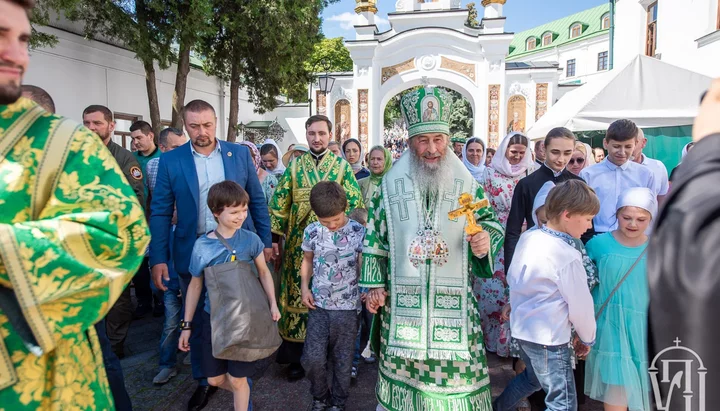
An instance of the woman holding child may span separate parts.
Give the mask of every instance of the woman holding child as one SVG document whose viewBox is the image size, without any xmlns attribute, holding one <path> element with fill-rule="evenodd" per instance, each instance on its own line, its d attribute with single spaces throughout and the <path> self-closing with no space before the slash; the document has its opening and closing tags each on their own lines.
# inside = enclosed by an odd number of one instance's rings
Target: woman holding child
<svg viewBox="0 0 720 411">
<path fill-rule="evenodd" d="M 529 153 L 529 141 L 527 137 L 519 133 L 511 133 L 503 139 L 490 166 L 485 169 L 481 180 L 486 196 L 497 215 L 500 224 L 505 227 L 510 211 L 514 189 L 520 179 L 530 174 L 533 170 L 533 160 Z M 474 290 L 479 301 L 479 308 L 486 349 L 503 357 L 510 356 L 509 347 L 510 339 L 509 324 L 501 319 L 501 310 L 507 302 L 508 294 L 504 266 L 504 251 L 501 247 L 494 260 L 494 273 L 492 278 L 475 280 Z"/>
<path fill-rule="evenodd" d="M 597 319 L 597 334 L 596 343 L 587 358 L 585 392 L 588 396 L 604 403 L 606 411 L 642 411 L 650 409 L 649 392 L 647 341 L 649 294 L 646 266 L 647 259 L 645 252 L 648 241 L 646 231 L 657 212 L 656 196 L 647 188 L 634 188 L 624 191 L 617 203 L 618 228 L 614 231 L 599 235 L 588 242 L 587 249 L 589 256 L 597 264 L 601 284 L 592 291 Z"/>
</svg>

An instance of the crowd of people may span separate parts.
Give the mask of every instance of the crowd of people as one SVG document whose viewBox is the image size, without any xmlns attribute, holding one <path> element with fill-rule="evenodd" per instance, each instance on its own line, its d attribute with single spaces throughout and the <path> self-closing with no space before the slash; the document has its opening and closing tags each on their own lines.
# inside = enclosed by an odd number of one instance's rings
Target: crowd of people
<svg viewBox="0 0 720 411">
<path fill-rule="evenodd" d="M 716 82 L 695 129 L 698 151 L 682 150 L 693 166 L 679 167 L 676 178 L 681 190 L 671 187 L 666 166 L 641 152 L 647 139 L 633 121 L 621 119 L 609 125 L 601 149 L 591 149 L 566 128 L 553 128 L 542 141 L 533 142 L 517 131 L 506 136 L 495 151 L 481 137 L 452 142 L 447 121 L 422 121 L 423 100 L 447 101 L 446 90 L 429 87 L 409 91 L 401 97 L 407 130 L 365 154 L 360 140 L 333 142 L 332 123 L 325 115 L 310 116 L 305 124 L 307 145 L 295 145 L 283 154 L 275 141 L 231 143 L 216 138 L 216 110 L 204 100 L 192 100 L 182 110 L 184 129 L 166 128 L 156 135 L 151 125 L 141 120 L 131 124 L 132 153 L 113 142 L 114 112 L 102 105 L 89 105 L 81 114 L 83 126 L 55 114 L 52 98 L 40 89 L 21 86 L 30 31 L 27 2 L 0 0 L 0 59 L 0 121 L 0 330 L 0 404 L 7 409 L 132 409 L 119 360 L 132 319 L 152 314 L 165 315 L 155 384 L 165 384 L 177 375 L 177 351 L 187 351 L 197 387 L 187 407 L 199 411 L 219 388 L 232 392 L 235 411 L 252 408 L 252 380 L 272 359 L 287 366 L 288 380 L 309 379 L 313 411 L 343 411 L 360 361 L 378 362 L 377 410 L 530 410 L 534 405 L 553 410 L 576 410 L 586 396 L 604 403 L 606 410 L 650 410 L 648 348 L 657 353 L 658 335 L 685 330 L 696 320 L 680 321 L 657 301 L 689 304 L 674 297 L 675 289 L 689 300 L 692 290 L 669 279 L 684 274 L 647 248 L 674 234 L 657 221 L 669 221 L 691 244 L 717 213 L 717 144 L 720 125 L 713 122 L 720 104 L 720 83 Z M 500 396 L 492 402 L 487 352 L 512 359 L 516 375 Z M 693 191 L 707 199 L 688 228 L 676 226 L 688 212 L 682 196 Z M 713 330 L 701 325 L 698 351 L 714 366 Z M 709 292 L 697 297 L 696 315 L 716 315 L 717 299 Z M 693 263 L 711 291 L 717 288 L 706 267 Z M 683 243 L 666 251 L 685 259 Z M 437 119 L 452 108 L 439 103 Z M 129 282 L 133 282 L 137 304 L 134 310 Z M 647 275 L 652 263 L 663 276 Z M 718 393 L 707 393 L 713 405 Z"/>
</svg>

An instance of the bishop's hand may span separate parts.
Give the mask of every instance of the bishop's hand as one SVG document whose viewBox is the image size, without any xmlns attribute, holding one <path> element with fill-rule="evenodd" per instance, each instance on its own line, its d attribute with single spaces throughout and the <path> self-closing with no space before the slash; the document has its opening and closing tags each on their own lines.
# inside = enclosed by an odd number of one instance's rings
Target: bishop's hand
<svg viewBox="0 0 720 411">
<path fill-rule="evenodd" d="M 380 307 L 385 305 L 385 301 L 388 294 L 384 288 L 372 288 L 368 293 L 366 299 L 366 307 L 371 314 L 376 314 L 379 308 Z"/>
<path fill-rule="evenodd" d="M 490 239 L 489 234 L 485 231 L 483 231 L 471 236 L 466 237 L 466 239 L 470 244 L 472 252 L 475 256 L 480 258 L 484 257 L 489 253 L 490 249 Z"/>
</svg>

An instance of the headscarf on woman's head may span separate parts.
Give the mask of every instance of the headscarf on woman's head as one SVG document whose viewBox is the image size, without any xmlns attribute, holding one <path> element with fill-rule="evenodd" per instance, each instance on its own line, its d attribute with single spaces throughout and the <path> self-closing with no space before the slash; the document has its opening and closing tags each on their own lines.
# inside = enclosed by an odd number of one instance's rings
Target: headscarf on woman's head
<svg viewBox="0 0 720 411">
<path fill-rule="evenodd" d="M 376 145 L 370 149 L 369 154 L 376 150 L 382 150 L 384 154 L 385 161 L 384 162 L 384 166 L 383 170 L 381 174 L 375 174 L 370 170 L 370 179 L 374 184 L 379 185 L 380 181 L 381 181 L 383 176 L 389 171 L 393 163 L 392 160 L 392 153 L 386 148 L 382 145 Z"/>
<path fill-rule="evenodd" d="M 535 198 L 533 203 L 532 214 L 532 218 L 534 222 L 536 227 L 540 227 L 540 224 L 537 218 L 536 211 L 540 208 L 544 206 L 547 198 L 551 190 L 555 185 L 552 181 L 548 181 L 543 185 L 538 193 Z"/>
<path fill-rule="evenodd" d="M 257 172 L 262 164 L 262 160 L 260 154 L 260 152 L 255 144 L 251 142 L 247 141 L 241 141 L 240 144 L 248 147 L 251 153 L 251 157 L 252 157 L 255 164 L 256 173 Z"/>
<path fill-rule="evenodd" d="M 345 150 L 348 143 L 352 142 L 358 145 L 360 152 L 359 160 L 355 163 L 349 163 L 352 167 L 353 172 L 356 173 L 360 171 L 363 167 L 364 151 L 362 145 L 358 139 L 350 138 L 345 141 L 342 145 L 342 153 L 343 157 L 347 162 L 347 158 L 345 154 Z"/>
<path fill-rule="evenodd" d="M 280 175 L 284 172 L 286 168 L 283 164 L 281 160 L 283 156 L 283 154 L 279 146 L 275 140 L 271 139 L 266 139 L 263 144 L 263 146 L 269 144 L 275 147 L 277 154 L 278 161 L 275 169 L 271 171 L 267 170 L 274 174 Z M 261 149 L 262 151 L 262 146 Z"/>
<path fill-rule="evenodd" d="M 485 144 L 482 139 L 476 137 L 472 137 L 464 144 L 462 152 L 462 161 L 466 167 L 477 181 L 481 181 L 486 168 L 485 164 L 487 153 Z M 470 143 L 480 143 L 483 148 L 483 154 L 480 162 L 477 166 L 472 164 L 467 158 L 467 148 Z"/>
<path fill-rule="evenodd" d="M 649 212 L 653 220 L 655 219 L 658 209 L 657 197 L 655 195 L 650 189 L 643 187 L 635 187 L 627 190 L 623 191 L 618 199 L 616 206 L 616 211 L 628 206 L 641 208 Z"/>
<path fill-rule="evenodd" d="M 529 139 L 521 133 L 516 132 L 512 132 L 505 137 L 500 144 L 495 154 L 492 159 L 491 167 L 499 173 L 509 177 L 516 177 L 527 172 L 532 172 L 533 165 L 534 161 L 530 152 Z M 516 136 L 524 137 L 527 149 L 524 157 L 518 164 L 513 166 L 506 157 L 506 153 L 510 145 L 510 141 Z"/>
</svg>

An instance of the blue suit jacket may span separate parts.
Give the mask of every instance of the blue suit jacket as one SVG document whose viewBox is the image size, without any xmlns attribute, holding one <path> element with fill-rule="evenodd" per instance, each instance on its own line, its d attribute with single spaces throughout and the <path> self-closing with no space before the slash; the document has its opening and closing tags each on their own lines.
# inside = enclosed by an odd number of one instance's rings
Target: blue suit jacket
<svg viewBox="0 0 720 411">
<path fill-rule="evenodd" d="M 172 254 L 177 273 L 189 274 L 189 265 L 194 244 L 197 237 L 199 201 L 199 184 L 190 141 L 184 145 L 162 155 L 159 162 L 156 186 L 152 196 L 150 226 L 152 236 L 150 248 L 150 266 L 167 262 Z M 225 179 L 235 181 L 246 190 L 250 198 L 249 213 L 243 227 L 257 233 L 267 248 L 272 247 L 269 213 L 264 194 L 256 173 L 248 148 L 241 145 L 218 140 L 224 165 Z M 177 224 L 174 234 L 170 228 L 175 205 L 177 209 Z M 174 235 L 171 255 L 169 235 Z"/>
</svg>

